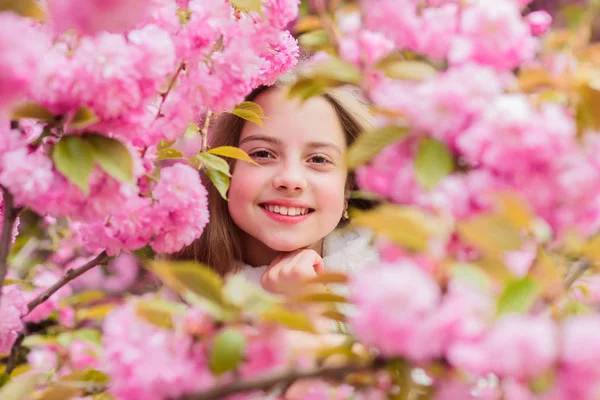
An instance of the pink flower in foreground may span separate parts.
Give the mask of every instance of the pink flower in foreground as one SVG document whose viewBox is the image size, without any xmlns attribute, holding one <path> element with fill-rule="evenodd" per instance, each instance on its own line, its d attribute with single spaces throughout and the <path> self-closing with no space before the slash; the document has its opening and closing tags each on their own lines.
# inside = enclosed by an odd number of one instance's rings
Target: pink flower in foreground
<svg viewBox="0 0 600 400">
<path fill-rule="evenodd" d="M 207 192 L 201 181 L 198 171 L 187 165 L 179 163 L 173 166 L 162 169 L 159 181 L 153 191 L 153 196 L 156 201 L 154 208 L 165 216 L 165 220 L 161 223 L 160 228 L 151 245 L 154 250 L 160 253 L 171 253 L 177 251 L 190 244 L 201 235 L 209 220 Z"/>
<path fill-rule="evenodd" d="M 21 319 L 27 312 L 27 302 L 22 292 L 14 285 L 11 285 L 1 288 L 2 296 L 0 300 L 0 354 L 9 354 L 14 343 L 17 338 L 18 334 L 23 328 L 23 324 Z"/>
<path fill-rule="evenodd" d="M 21 17 L 11 12 L 0 12 L 0 118 L 7 114 L 8 108 L 23 97 L 28 91 L 30 84 L 36 79 L 40 62 L 50 46 L 50 41 L 37 27 L 33 26 L 32 20 Z"/>
<path fill-rule="evenodd" d="M 448 355 L 450 361 L 454 366 L 461 367 L 476 374 L 492 373 L 505 378 L 529 379 L 543 373 L 556 361 L 558 354 L 558 333 L 553 321 L 546 318 L 514 314 L 505 316 L 498 320 L 493 329 L 480 341 L 469 343 L 460 343 L 451 348 Z"/>
<path fill-rule="evenodd" d="M 600 318 L 596 315 L 582 315 L 568 318 L 564 323 L 562 331 L 562 339 L 560 351 L 560 374 L 562 385 L 572 393 L 573 398 L 580 398 L 591 399 L 594 392 L 598 394 L 600 390 L 600 335 Z"/>
<path fill-rule="evenodd" d="M 112 312 L 105 320 L 103 326 L 103 343 L 105 359 L 104 369 L 111 378 L 110 392 L 118 399 L 134 399 L 159 400 L 177 398 L 196 392 L 211 385 L 213 378 L 207 366 L 207 355 L 201 344 L 194 344 L 191 338 L 172 331 L 165 330 L 139 319 L 136 314 L 137 302 L 130 302 Z"/>
<path fill-rule="evenodd" d="M 256 329 L 249 330 L 245 332 L 247 343 L 244 362 L 240 369 L 241 376 L 246 377 L 256 376 L 277 370 L 285 367 L 289 356 L 286 331 L 279 326 L 273 325 L 263 325 Z"/>
<path fill-rule="evenodd" d="M 440 288 L 418 265 L 405 261 L 394 264 L 385 264 L 361 270 L 351 282 L 350 287 L 352 300 L 356 307 L 356 311 L 350 321 L 351 328 L 363 344 L 378 348 L 384 356 L 401 356 L 418 361 L 425 361 L 440 355 L 441 339 L 434 328 L 434 321 L 431 317 L 438 305 L 440 298 Z"/>
<path fill-rule="evenodd" d="M 144 0 L 87 0 L 82 2 L 75 0 L 48 0 L 48 9 L 52 25 L 59 34 L 73 28 L 83 35 L 93 35 L 99 32 L 104 31 L 115 33 L 121 33 L 134 28 L 139 23 L 149 16 L 152 9 L 152 1 Z"/>
</svg>

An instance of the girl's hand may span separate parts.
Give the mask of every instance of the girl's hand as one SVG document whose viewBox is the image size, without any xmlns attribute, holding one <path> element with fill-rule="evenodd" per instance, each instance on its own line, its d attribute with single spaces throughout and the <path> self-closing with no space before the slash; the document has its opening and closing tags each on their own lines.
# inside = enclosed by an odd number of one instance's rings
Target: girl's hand
<svg viewBox="0 0 600 400">
<path fill-rule="evenodd" d="M 263 274 L 261 278 L 261 284 L 264 289 L 273 293 L 288 293 L 296 291 L 302 281 L 315 277 L 324 271 L 323 261 L 320 255 L 313 250 L 307 249 L 301 249 L 287 253 L 283 253 L 276 257 Z"/>
</svg>

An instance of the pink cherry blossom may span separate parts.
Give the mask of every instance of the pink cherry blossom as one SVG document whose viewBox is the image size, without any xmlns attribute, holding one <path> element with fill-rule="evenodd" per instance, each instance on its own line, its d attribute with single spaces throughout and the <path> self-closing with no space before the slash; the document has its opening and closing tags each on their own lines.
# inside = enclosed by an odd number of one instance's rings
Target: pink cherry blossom
<svg viewBox="0 0 600 400">
<path fill-rule="evenodd" d="M 265 0 L 263 7 L 266 18 L 272 26 L 278 29 L 285 29 L 289 23 L 294 21 L 298 15 L 298 6 L 301 0 Z"/>
<path fill-rule="evenodd" d="M 240 374 L 244 377 L 248 377 L 255 376 L 281 369 L 287 366 L 290 356 L 286 333 L 284 329 L 278 326 L 263 325 L 255 329 L 248 329 L 245 334 L 248 343 L 246 348 L 244 362 L 240 369 Z"/>
<path fill-rule="evenodd" d="M 518 379 L 530 379 L 543 373 L 558 359 L 558 331 L 552 320 L 542 317 L 532 317 L 524 315 L 513 314 L 502 317 L 498 320 L 492 330 L 480 341 L 469 343 L 460 343 L 453 346 L 449 352 L 449 359 L 452 364 L 477 374 L 494 373 L 501 377 L 510 377 Z"/>
<path fill-rule="evenodd" d="M 160 229 L 157 233 L 151 245 L 154 250 L 160 253 L 170 253 L 180 250 L 185 246 L 190 244 L 201 235 L 209 219 L 207 204 L 207 191 L 201 182 L 199 173 L 192 167 L 179 163 L 173 166 L 162 169 L 159 181 L 153 191 L 153 195 L 156 202 L 153 208 L 156 212 L 165 216 L 164 222 L 160 224 Z"/>
<path fill-rule="evenodd" d="M 131 301 L 113 311 L 105 320 L 103 325 L 104 369 L 111 378 L 110 392 L 118 399 L 126 399 L 141 398 L 151 400 L 160 400 L 179 397 L 196 392 L 212 384 L 213 378 L 208 368 L 208 354 L 201 343 L 194 344 L 191 337 L 172 331 L 165 330 L 139 319 L 136 314 L 136 301 Z"/>
<path fill-rule="evenodd" d="M 0 119 L 8 116 L 11 107 L 28 93 L 32 81 L 36 79 L 41 60 L 40 55 L 46 53 L 50 46 L 50 39 L 30 20 L 11 12 L 0 12 Z"/>
<path fill-rule="evenodd" d="M 381 33 L 364 30 L 359 32 L 354 36 L 345 36 L 340 43 L 340 56 L 345 60 L 359 66 L 370 66 L 386 56 L 393 48 L 393 43 L 383 35 Z"/>
<path fill-rule="evenodd" d="M 0 314 L 3 318 L 0 318 L 0 354 L 10 354 L 11 349 L 20 331 L 24 328 L 21 319 L 27 312 L 27 302 L 25 297 L 21 290 L 14 285 L 2 287 L 1 292 L 2 296 L 0 299 Z"/>
<path fill-rule="evenodd" d="M 102 31 L 121 33 L 133 28 L 152 12 L 152 1 L 138 0 L 90 0 L 83 3 L 71 0 L 48 0 L 47 4 L 52 24 L 58 33 L 74 29 L 83 35 L 93 35 Z"/>
<path fill-rule="evenodd" d="M 364 344 L 378 348 L 384 356 L 403 356 L 416 361 L 426 361 L 440 354 L 441 339 L 435 332 L 435 322 L 431 317 L 438 305 L 440 298 L 440 290 L 436 283 L 419 267 L 407 261 L 395 264 L 383 264 L 361 270 L 352 281 L 350 285 L 352 301 L 357 308 L 350 321 L 351 329 Z"/>
<path fill-rule="evenodd" d="M 600 377 L 599 359 L 600 355 L 600 341 L 597 333 L 600 328 L 600 318 L 596 315 L 582 315 L 568 318 L 564 323 L 562 334 L 560 349 L 560 371 L 561 381 L 565 388 L 571 392 L 571 395 L 581 398 L 590 398 L 587 394 L 597 393 L 600 388 L 598 384 Z"/>
<path fill-rule="evenodd" d="M 536 41 L 532 36 L 528 25 L 521 16 L 519 6 L 513 2 L 507 1 L 498 1 L 490 2 L 483 0 L 478 0 L 461 12 L 460 21 L 460 35 L 455 38 L 449 54 L 450 61 L 455 64 L 470 61 L 475 61 L 502 70 L 514 68 L 521 63 L 532 59 L 536 50 Z"/>
</svg>

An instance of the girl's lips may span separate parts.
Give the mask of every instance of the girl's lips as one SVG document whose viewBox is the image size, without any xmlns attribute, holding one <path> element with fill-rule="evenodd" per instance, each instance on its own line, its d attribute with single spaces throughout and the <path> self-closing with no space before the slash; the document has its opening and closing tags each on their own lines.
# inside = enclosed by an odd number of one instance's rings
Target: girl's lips
<svg viewBox="0 0 600 400">
<path fill-rule="evenodd" d="M 296 215 L 292 216 L 288 215 L 283 215 L 278 213 L 272 212 L 267 209 L 263 207 L 259 207 L 263 212 L 267 214 L 267 216 L 276 221 L 281 223 L 290 224 L 296 224 L 301 222 L 307 219 L 312 213 L 312 211 L 304 215 Z"/>
</svg>

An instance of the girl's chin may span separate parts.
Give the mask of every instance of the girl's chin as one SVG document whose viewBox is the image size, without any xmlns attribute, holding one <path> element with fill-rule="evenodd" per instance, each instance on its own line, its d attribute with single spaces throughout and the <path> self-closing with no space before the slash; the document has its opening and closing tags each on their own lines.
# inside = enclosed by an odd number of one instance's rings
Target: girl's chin
<svg viewBox="0 0 600 400">
<path fill-rule="evenodd" d="M 274 241 L 268 241 L 267 243 L 263 242 L 265 244 L 270 248 L 275 251 L 282 252 L 291 252 L 299 249 L 311 247 L 309 246 L 313 243 L 304 243 L 296 241 L 283 241 L 278 240 Z"/>
</svg>

